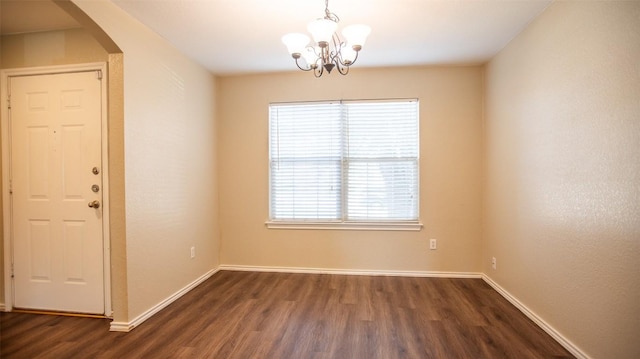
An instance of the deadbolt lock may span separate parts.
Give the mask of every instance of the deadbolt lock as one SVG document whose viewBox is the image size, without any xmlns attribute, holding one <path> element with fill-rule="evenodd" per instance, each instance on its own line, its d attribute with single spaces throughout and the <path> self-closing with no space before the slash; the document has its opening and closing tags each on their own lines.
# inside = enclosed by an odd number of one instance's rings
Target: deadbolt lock
<svg viewBox="0 0 640 359">
<path fill-rule="evenodd" d="M 100 189 L 98 185 L 96 184 L 95 184 L 91 186 L 91 189 L 92 191 L 97 193 L 97 191 L 98 193 Z"/>
<path fill-rule="evenodd" d="M 92 169 L 92 173 L 95 175 L 97 175 L 101 172 L 100 171 L 97 167 L 93 167 Z"/>
</svg>

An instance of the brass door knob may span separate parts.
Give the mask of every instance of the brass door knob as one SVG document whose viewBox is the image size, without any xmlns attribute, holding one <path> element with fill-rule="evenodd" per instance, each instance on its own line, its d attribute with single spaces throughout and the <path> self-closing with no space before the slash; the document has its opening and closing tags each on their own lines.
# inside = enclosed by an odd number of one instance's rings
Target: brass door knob
<svg viewBox="0 0 640 359">
<path fill-rule="evenodd" d="M 94 208 L 96 209 L 100 207 L 100 202 L 98 200 L 94 200 L 94 201 L 88 203 L 88 205 L 90 208 Z"/>
</svg>

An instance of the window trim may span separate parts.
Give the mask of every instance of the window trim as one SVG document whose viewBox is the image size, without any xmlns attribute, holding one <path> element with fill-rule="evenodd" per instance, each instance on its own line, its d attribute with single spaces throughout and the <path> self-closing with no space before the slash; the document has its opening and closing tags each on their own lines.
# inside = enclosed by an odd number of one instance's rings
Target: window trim
<svg viewBox="0 0 640 359">
<path fill-rule="evenodd" d="M 420 153 L 418 152 L 417 160 L 418 180 L 416 194 L 418 197 L 417 209 L 418 217 L 414 220 L 378 220 L 358 221 L 338 219 L 334 220 L 325 220 L 303 219 L 299 220 L 287 219 L 276 219 L 270 218 L 265 221 L 265 225 L 268 229 L 285 230 L 356 230 L 379 231 L 421 231 L 423 227 L 420 217 Z M 396 102 L 400 101 L 415 102 L 419 104 L 419 98 L 384 98 L 382 99 L 347 99 L 333 100 L 299 101 L 273 102 L 269 103 L 269 109 L 273 105 L 285 105 L 302 104 L 325 103 L 366 102 Z M 417 120 L 418 134 L 418 148 L 420 148 L 420 111 L 418 106 Z M 344 213 L 346 203 L 343 197 L 342 204 Z M 271 174 L 269 174 L 269 188 L 271 188 Z M 269 204 L 269 218 L 271 215 L 271 204 Z M 269 171 L 271 171 L 271 161 L 269 158 Z M 342 191 L 341 196 L 345 197 L 345 192 Z"/>
<path fill-rule="evenodd" d="M 268 229 L 282 229 L 305 230 L 355 230 L 390 231 L 421 231 L 424 225 L 419 221 L 383 221 L 385 220 L 361 222 L 337 221 L 328 222 L 307 220 L 291 221 L 268 220 L 264 223 Z"/>
</svg>

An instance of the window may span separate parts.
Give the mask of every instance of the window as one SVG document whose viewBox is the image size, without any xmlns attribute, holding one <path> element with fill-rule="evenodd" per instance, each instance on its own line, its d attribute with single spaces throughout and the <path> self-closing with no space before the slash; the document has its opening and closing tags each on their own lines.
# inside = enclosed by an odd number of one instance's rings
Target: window
<svg viewBox="0 0 640 359">
<path fill-rule="evenodd" d="M 268 225 L 277 227 L 281 224 L 347 225 L 363 228 L 373 227 L 406 229 L 407 224 L 417 224 L 419 201 L 419 131 L 418 100 L 408 100 L 316 102 L 310 103 L 279 103 L 270 105 L 270 219 Z"/>
</svg>

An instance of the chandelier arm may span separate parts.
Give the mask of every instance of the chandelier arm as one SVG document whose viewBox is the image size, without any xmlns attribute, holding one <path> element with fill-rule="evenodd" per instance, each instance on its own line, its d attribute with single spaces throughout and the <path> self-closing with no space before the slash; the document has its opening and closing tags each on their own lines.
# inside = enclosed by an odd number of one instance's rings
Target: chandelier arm
<svg viewBox="0 0 640 359">
<path fill-rule="evenodd" d="M 333 43 L 336 48 L 342 48 L 338 46 L 341 46 L 345 44 L 339 36 L 337 32 L 334 32 L 332 35 L 332 39 Z"/>
<path fill-rule="evenodd" d="M 359 51 L 357 51 L 356 50 L 354 59 L 348 64 L 343 61 L 342 56 L 339 57 L 339 60 L 340 64 L 344 66 L 349 67 L 354 64 L 357 60 L 358 59 Z"/>
<path fill-rule="evenodd" d="M 317 67 L 313 68 L 315 77 L 318 78 L 322 76 L 324 72 L 324 66 L 315 66 Z"/>
<path fill-rule="evenodd" d="M 351 68 L 347 65 L 345 65 L 340 61 L 336 61 L 336 67 L 338 71 L 341 75 L 345 75 L 349 72 L 349 68 Z"/>
<path fill-rule="evenodd" d="M 338 59 L 342 64 L 342 59 L 341 50 L 344 43 L 342 41 L 337 33 L 333 33 L 332 38 L 333 45 L 334 49 L 334 53 L 333 54 L 330 58 L 330 60 L 335 61 L 335 59 Z"/>
<path fill-rule="evenodd" d="M 320 54 L 317 50 L 316 47 L 312 46 L 307 46 L 306 49 L 308 50 L 310 49 L 316 56 L 317 57 L 321 57 L 322 48 L 321 50 L 320 48 Z"/>
<path fill-rule="evenodd" d="M 302 68 L 299 64 L 298 59 L 300 58 L 293 58 L 295 59 L 295 63 L 298 68 L 303 71 L 308 71 L 312 70 L 312 67 L 308 68 L 309 69 Z"/>
<path fill-rule="evenodd" d="M 355 56 L 352 62 L 350 63 L 353 64 L 357 61 L 359 55 L 359 51 L 356 51 L 355 54 Z"/>
</svg>

